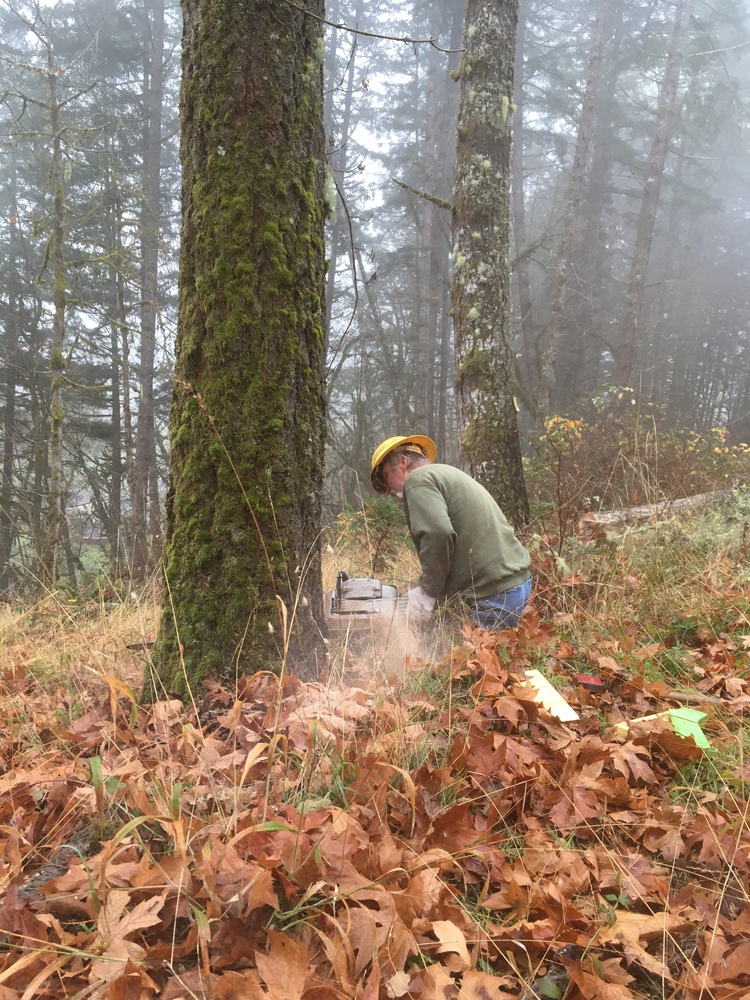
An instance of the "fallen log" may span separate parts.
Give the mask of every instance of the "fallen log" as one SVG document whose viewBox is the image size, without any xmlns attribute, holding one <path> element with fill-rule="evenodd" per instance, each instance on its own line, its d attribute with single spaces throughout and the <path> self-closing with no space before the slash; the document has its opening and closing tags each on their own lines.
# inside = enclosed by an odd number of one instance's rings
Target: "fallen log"
<svg viewBox="0 0 750 1000">
<path fill-rule="evenodd" d="M 599 525 L 610 530 L 615 530 L 658 519 L 663 515 L 670 515 L 696 511 L 709 506 L 725 504 L 731 500 L 733 489 L 730 488 L 654 504 L 610 511 L 587 512 L 580 517 L 578 523 L 578 531 L 583 534 L 590 525 Z"/>
</svg>

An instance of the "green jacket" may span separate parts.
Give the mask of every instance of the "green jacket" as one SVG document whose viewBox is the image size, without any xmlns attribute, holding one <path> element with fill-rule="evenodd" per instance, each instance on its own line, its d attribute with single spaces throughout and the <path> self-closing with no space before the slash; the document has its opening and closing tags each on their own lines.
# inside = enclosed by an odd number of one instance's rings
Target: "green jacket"
<svg viewBox="0 0 750 1000">
<path fill-rule="evenodd" d="M 460 595 L 465 599 L 486 597 L 518 586 L 529 578 L 530 555 L 518 540 L 499 507 L 487 490 L 459 469 L 445 464 L 421 465 L 407 474 L 404 485 L 404 504 L 407 522 L 422 568 L 419 584 L 429 595 L 439 598 Z"/>
</svg>

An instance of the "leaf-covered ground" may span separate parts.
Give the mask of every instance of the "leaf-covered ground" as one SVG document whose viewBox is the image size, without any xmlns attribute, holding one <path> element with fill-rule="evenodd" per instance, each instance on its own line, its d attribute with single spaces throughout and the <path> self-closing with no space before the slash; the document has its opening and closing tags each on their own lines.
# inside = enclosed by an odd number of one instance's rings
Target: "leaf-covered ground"
<svg viewBox="0 0 750 1000">
<path fill-rule="evenodd" d="M 739 612 L 727 633 L 687 620 L 678 642 L 625 631 L 582 649 L 530 614 L 516 634 L 469 631 L 444 664 L 411 663 L 404 678 L 366 688 L 258 674 L 231 687 L 212 682 L 188 705 L 172 700 L 141 708 L 126 675 L 92 654 L 92 670 L 57 685 L 26 668 L 23 656 L 3 669 L 0 793 L 0 877 L 2 881 L 0 999 L 42 997 L 135 1000 L 190 998 L 301 1000 L 407 997 L 435 1000 L 522 997 L 623 1000 L 632 996 L 724 999 L 750 994 L 750 849 L 743 716 L 750 702 L 742 634 L 750 626 Z M 686 698 L 710 714 L 704 726 L 713 748 L 705 753 L 662 718 L 618 730 L 615 724 L 682 704 Z M 523 675 L 530 666 L 544 670 L 582 717 L 565 725 L 538 707 Z M 570 679 L 580 671 L 603 678 L 606 690 L 593 694 Z M 679 685 L 658 662 L 680 666 Z"/>
</svg>

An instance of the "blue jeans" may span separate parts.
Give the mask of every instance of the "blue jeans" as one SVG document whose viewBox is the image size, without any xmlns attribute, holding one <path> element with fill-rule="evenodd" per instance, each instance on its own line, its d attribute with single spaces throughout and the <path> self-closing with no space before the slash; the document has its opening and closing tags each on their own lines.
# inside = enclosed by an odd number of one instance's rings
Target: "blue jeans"
<svg viewBox="0 0 750 1000">
<path fill-rule="evenodd" d="M 488 597 L 474 600 L 469 602 L 471 609 L 471 619 L 474 624 L 486 629 L 498 631 L 516 627 L 523 611 L 531 595 L 531 578 L 522 584 L 513 588 Z"/>
</svg>

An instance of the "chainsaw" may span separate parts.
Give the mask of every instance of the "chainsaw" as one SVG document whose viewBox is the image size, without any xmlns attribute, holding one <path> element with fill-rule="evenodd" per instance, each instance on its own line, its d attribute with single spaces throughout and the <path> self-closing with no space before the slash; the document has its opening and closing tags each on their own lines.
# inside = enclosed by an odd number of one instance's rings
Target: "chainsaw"
<svg viewBox="0 0 750 1000">
<path fill-rule="evenodd" d="M 365 631 L 374 626 L 390 623 L 397 613 L 406 612 L 409 598 L 399 598 L 396 587 L 382 584 L 380 580 L 365 578 L 350 578 L 343 570 L 337 573 L 335 589 L 328 592 L 325 601 L 325 618 L 330 632 Z"/>
</svg>

